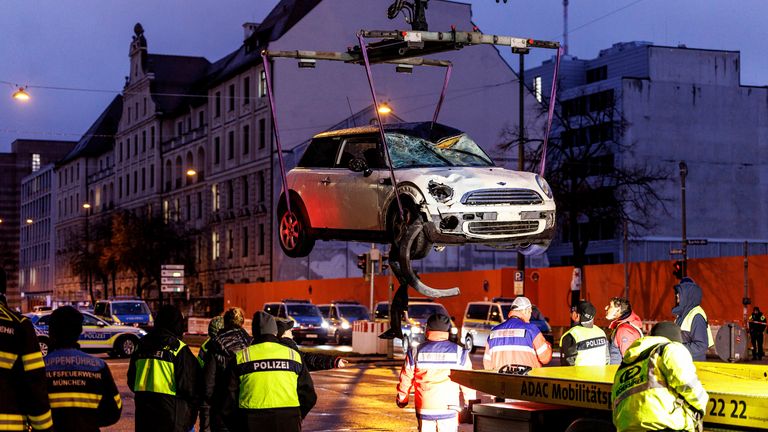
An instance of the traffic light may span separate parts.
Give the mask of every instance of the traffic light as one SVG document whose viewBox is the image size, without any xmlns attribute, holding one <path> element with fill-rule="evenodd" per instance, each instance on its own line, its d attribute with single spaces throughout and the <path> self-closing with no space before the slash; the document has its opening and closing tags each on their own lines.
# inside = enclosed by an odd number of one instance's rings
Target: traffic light
<svg viewBox="0 0 768 432">
<path fill-rule="evenodd" d="M 684 276 L 684 265 L 683 261 L 679 260 L 673 263 L 673 270 L 672 272 L 674 276 L 678 279 L 682 279 Z"/>
<path fill-rule="evenodd" d="M 365 254 L 361 254 L 357 255 L 357 267 L 362 270 L 363 270 L 364 275 L 368 273 L 368 253 L 363 253 Z"/>
</svg>

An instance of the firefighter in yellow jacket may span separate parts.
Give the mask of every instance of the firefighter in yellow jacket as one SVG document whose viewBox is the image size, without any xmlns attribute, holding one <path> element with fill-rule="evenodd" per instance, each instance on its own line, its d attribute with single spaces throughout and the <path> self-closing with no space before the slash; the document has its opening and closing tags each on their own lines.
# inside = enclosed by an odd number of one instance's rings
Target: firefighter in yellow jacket
<svg viewBox="0 0 768 432">
<path fill-rule="evenodd" d="M 10 309 L 5 302 L 5 281 L 0 274 L 0 430 L 15 431 L 27 431 L 29 426 L 35 431 L 52 430 L 52 419 L 47 392 L 45 366 L 34 328 L 30 320 Z"/>
<path fill-rule="evenodd" d="M 644 431 L 655 430 L 700 431 L 703 426 L 703 416 L 708 400 L 708 396 L 697 376 L 691 355 L 683 345 L 681 331 L 677 325 L 671 322 L 660 322 L 652 328 L 650 335 L 636 340 L 626 352 L 614 378 L 612 392 L 613 422 L 618 432 Z"/>
</svg>

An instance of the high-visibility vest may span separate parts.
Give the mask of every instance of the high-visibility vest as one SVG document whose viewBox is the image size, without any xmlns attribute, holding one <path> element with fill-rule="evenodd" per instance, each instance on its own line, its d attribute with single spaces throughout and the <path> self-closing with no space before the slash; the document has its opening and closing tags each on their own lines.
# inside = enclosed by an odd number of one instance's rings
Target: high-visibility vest
<svg viewBox="0 0 768 432">
<path fill-rule="evenodd" d="M 208 346 L 212 339 L 209 336 L 201 345 L 198 354 L 197 358 L 199 363 L 201 367 L 205 367 L 206 355 L 208 351 Z"/>
<path fill-rule="evenodd" d="M 569 334 L 573 337 L 576 344 L 577 354 L 574 366 L 584 366 L 603 365 L 607 364 L 608 354 L 608 341 L 604 331 L 596 326 L 589 328 L 580 325 L 576 325 L 567 331 L 561 338 L 560 343 L 562 347 L 563 339 Z"/>
<path fill-rule="evenodd" d="M 683 320 L 681 326 L 681 331 L 685 331 L 690 332 L 693 320 L 696 315 L 701 315 L 704 319 L 707 324 L 708 347 L 714 346 L 714 340 L 707 320 L 707 316 L 701 306 L 697 306 L 690 310 Z"/>
<path fill-rule="evenodd" d="M 237 372 L 239 379 L 239 407 L 247 409 L 258 409 L 300 407 L 297 389 L 298 377 L 303 367 L 300 354 L 295 350 L 275 342 L 263 342 L 251 346 L 236 353 Z"/>
<path fill-rule="evenodd" d="M 169 348 L 155 353 L 155 357 L 145 358 L 141 358 L 136 361 L 136 375 L 134 385 L 134 391 L 137 392 L 141 391 L 158 393 L 176 396 L 175 366 L 174 359 L 187 344 L 179 340 L 179 346 L 174 350 Z"/>
</svg>

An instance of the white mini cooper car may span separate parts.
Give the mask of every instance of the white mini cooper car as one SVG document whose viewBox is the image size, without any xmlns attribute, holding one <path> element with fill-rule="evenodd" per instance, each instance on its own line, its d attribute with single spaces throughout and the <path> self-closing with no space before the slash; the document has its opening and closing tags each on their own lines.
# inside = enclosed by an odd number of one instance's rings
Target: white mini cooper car
<svg viewBox="0 0 768 432">
<path fill-rule="evenodd" d="M 395 179 L 407 224 L 419 217 L 424 226 L 420 239 L 412 244 L 411 258 L 424 258 L 433 245 L 477 243 L 534 254 L 543 253 L 549 245 L 555 229 L 555 204 L 547 181 L 533 173 L 508 170 L 497 166 L 467 134 L 436 122 L 387 124 L 384 128 Z M 283 193 L 278 204 L 279 240 L 283 250 L 289 257 L 301 257 L 310 254 L 316 239 L 389 242 L 398 238 L 401 227 L 400 212 L 378 127 L 369 126 L 321 133 L 313 138 L 296 167 L 288 172 L 287 179 L 290 202 L 290 212 Z"/>
</svg>

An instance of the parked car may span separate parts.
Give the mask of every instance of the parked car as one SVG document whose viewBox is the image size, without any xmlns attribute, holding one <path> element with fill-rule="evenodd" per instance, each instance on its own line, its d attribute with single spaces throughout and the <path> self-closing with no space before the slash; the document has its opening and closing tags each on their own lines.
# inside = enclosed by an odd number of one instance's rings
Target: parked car
<svg viewBox="0 0 768 432">
<path fill-rule="evenodd" d="M 335 301 L 331 303 L 318 306 L 323 316 L 327 321 L 329 325 L 328 335 L 337 345 L 348 344 L 352 343 L 352 325 L 355 321 L 362 320 L 370 320 L 370 314 L 367 308 L 356 301 Z"/>
<path fill-rule="evenodd" d="M 118 298 L 113 299 L 99 300 L 94 304 L 94 315 L 95 315 L 112 324 L 120 324 L 146 328 L 154 326 L 154 320 L 149 307 L 145 301 L 137 298 Z"/>
<path fill-rule="evenodd" d="M 318 307 L 307 300 L 284 299 L 280 302 L 275 302 L 265 303 L 263 309 L 266 312 L 278 318 L 290 319 L 295 322 L 294 326 L 292 330 L 293 337 L 297 344 L 307 341 L 312 341 L 318 344 L 325 344 L 328 338 L 328 334 L 329 324 L 323 317 Z"/>
<path fill-rule="evenodd" d="M 461 339 L 467 349 L 474 353 L 478 346 L 485 347 L 489 335 L 492 328 L 506 320 L 508 316 L 514 298 L 496 297 L 489 302 L 485 301 L 469 302 L 466 307 L 463 319 L 461 334 Z M 536 305 L 532 305 L 532 313 L 530 322 L 536 325 L 549 342 L 553 344 L 553 338 L 551 330 L 546 318 L 541 313 Z"/>
<path fill-rule="evenodd" d="M 542 177 L 534 173 L 509 170 L 496 166 L 486 153 L 464 132 L 444 125 L 430 122 L 389 124 L 385 126 L 386 140 L 406 220 L 411 222 L 420 217 L 426 228 L 414 242 L 412 259 L 425 257 L 432 246 L 430 239 L 439 245 L 474 243 L 494 245 L 528 254 L 541 254 L 547 249 L 555 230 L 555 204 L 550 187 Z M 277 208 L 279 243 L 285 254 L 291 257 L 303 257 L 310 253 L 316 240 L 391 241 L 398 236 L 400 214 L 378 127 L 367 126 L 321 133 L 313 138 L 295 168 L 287 172 L 287 188 L 291 206 L 289 211 L 284 193 L 280 196 Z"/>
<path fill-rule="evenodd" d="M 401 326 L 404 337 L 403 342 L 403 347 L 415 347 L 425 341 L 426 323 L 427 319 L 433 314 L 438 313 L 448 316 L 450 315 L 445 307 L 441 304 L 433 302 L 427 299 L 423 300 L 410 300 L 402 321 Z M 389 304 L 386 302 L 378 302 L 375 308 L 375 320 L 389 322 Z M 449 335 L 449 340 L 457 341 L 458 329 L 452 321 L 452 326 Z"/>
<path fill-rule="evenodd" d="M 83 316 L 83 331 L 78 341 L 82 350 L 89 352 L 106 352 L 115 357 L 129 357 L 135 350 L 140 339 L 147 334 L 145 330 L 131 326 L 113 325 L 98 317 L 86 312 L 81 312 Z M 37 334 L 41 351 L 45 357 L 48 353 L 50 345 L 48 330 L 49 321 L 52 311 L 25 314 L 32 322 Z"/>
</svg>

